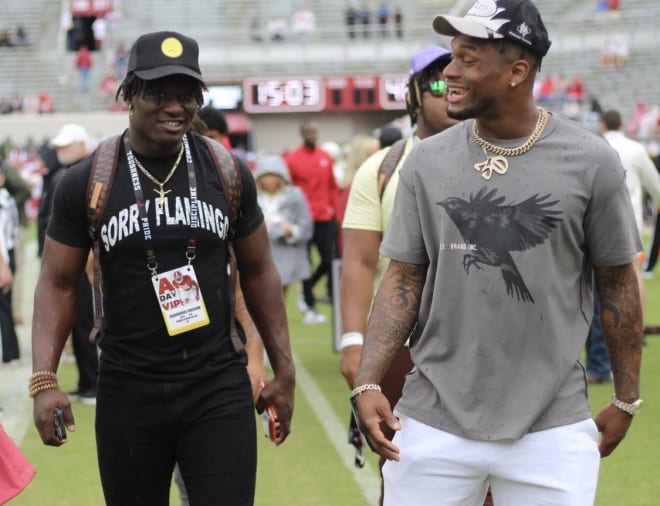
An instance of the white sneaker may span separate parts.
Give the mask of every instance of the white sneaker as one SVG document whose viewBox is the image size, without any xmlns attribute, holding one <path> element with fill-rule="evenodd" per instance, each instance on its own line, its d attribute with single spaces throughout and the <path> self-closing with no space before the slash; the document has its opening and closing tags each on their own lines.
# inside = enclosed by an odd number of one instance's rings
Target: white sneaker
<svg viewBox="0 0 660 506">
<path fill-rule="evenodd" d="M 303 323 L 311 325 L 322 324 L 326 323 L 327 321 L 326 317 L 315 310 L 310 308 L 305 313 L 303 319 Z"/>
<path fill-rule="evenodd" d="M 311 309 L 305 302 L 303 298 L 299 296 L 297 303 L 297 307 L 300 312 L 304 314 L 309 310 Z"/>
</svg>

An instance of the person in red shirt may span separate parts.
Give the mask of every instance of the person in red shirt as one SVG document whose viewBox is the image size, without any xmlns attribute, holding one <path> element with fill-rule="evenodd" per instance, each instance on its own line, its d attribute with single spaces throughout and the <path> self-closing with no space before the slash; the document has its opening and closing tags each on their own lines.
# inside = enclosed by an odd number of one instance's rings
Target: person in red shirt
<svg viewBox="0 0 660 506">
<path fill-rule="evenodd" d="M 333 171 L 333 160 L 331 155 L 317 146 L 318 130 L 316 123 L 306 119 L 301 125 L 300 130 L 303 141 L 302 145 L 288 153 L 285 157 L 293 184 L 301 188 L 307 199 L 314 223 L 313 237 L 308 245 L 308 250 L 313 244 L 319 252 L 320 262 L 310 278 L 303 282 L 303 293 L 305 305 L 303 322 L 311 324 L 325 323 L 326 318 L 315 310 L 316 301 L 313 291 L 314 286 L 323 276 L 327 276 L 327 297 L 332 298 L 332 285 L 331 266 L 337 250 L 338 226 L 336 219 L 339 190 Z"/>
<path fill-rule="evenodd" d="M 91 54 L 87 46 L 83 45 L 79 50 L 76 59 L 76 66 L 79 72 L 79 87 L 81 93 L 87 93 L 89 87 L 90 75 L 90 71 L 92 64 L 92 59 Z"/>
</svg>

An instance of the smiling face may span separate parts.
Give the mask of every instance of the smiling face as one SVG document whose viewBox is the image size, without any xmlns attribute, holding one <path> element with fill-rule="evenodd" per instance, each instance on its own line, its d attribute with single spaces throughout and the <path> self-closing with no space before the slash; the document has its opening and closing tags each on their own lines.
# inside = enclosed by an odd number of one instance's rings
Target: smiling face
<svg viewBox="0 0 660 506">
<path fill-rule="evenodd" d="M 521 74 L 521 66 L 517 63 L 522 61 L 523 51 L 519 48 L 501 43 L 496 43 L 459 34 L 452 41 L 452 49 L 453 59 L 443 72 L 449 88 L 447 95 L 449 117 L 457 119 L 496 116 L 510 103 L 511 82 L 518 84 L 527 76 Z"/>
<path fill-rule="evenodd" d="M 420 88 L 421 94 L 421 103 L 417 109 L 417 134 L 420 140 L 440 132 L 459 122 L 448 116 L 447 110 L 446 91 L 438 90 L 438 87 L 445 88 L 440 84 L 444 82 L 442 73 L 439 69 L 435 74 L 430 76 L 427 83 L 423 83 Z"/>
<path fill-rule="evenodd" d="M 147 82 L 144 93 L 138 93 L 129 100 L 130 143 L 134 150 L 142 154 L 156 157 L 170 155 L 179 149 L 181 140 L 196 114 L 199 107 L 197 97 L 200 83 L 193 78 L 182 75 L 174 75 Z"/>
</svg>

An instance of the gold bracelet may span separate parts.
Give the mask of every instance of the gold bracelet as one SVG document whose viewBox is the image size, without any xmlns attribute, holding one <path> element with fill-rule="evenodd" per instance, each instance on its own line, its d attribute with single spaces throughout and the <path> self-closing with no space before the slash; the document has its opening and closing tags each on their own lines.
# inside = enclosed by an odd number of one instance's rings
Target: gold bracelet
<svg viewBox="0 0 660 506">
<path fill-rule="evenodd" d="M 49 371 L 37 371 L 30 376 L 28 388 L 29 397 L 32 398 L 38 393 L 45 390 L 57 388 L 59 387 L 56 373 Z"/>
<path fill-rule="evenodd" d="M 380 385 L 376 384 L 364 384 L 357 387 L 352 390 L 352 397 L 356 397 L 367 391 L 376 391 L 381 392 L 381 388 Z"/>
</svg>

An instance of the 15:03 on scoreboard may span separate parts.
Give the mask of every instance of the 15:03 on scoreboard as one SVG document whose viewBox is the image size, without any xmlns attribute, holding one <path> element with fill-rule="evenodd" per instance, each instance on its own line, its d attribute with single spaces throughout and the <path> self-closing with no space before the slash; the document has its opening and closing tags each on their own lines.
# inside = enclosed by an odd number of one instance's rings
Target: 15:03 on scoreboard
<svg viewBox="0 0 660 506">
<path fill-rule="evenodd" d="M 296 78 L 297 77 L 277 78 L 248 78 L 243 81 L 243 107 L 246 112 L 251 113 L 322 111 L 325 107 L 326 92 L 323 78 L 312 77 Z"/>
</svg>

